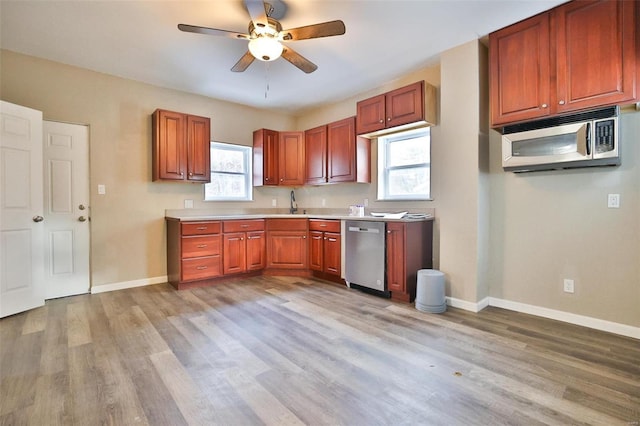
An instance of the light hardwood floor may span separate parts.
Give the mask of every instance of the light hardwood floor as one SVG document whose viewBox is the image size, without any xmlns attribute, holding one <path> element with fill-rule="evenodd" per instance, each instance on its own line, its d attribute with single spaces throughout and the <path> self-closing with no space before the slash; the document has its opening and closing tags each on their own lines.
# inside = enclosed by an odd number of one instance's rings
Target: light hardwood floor
<svg viewBox="0 0 640 426">
<path fill-rule="evenodd" d="M 443 314 L 425 314 L 410 306 L 317 280 L 286 277 L 258 277 L 231 281 L 211 287 L 177 291 L 167 284 L 48 301 L 44 307 L 0 320 L 1 381 L 0 424 L 7 425 L 104 425 L 255 425 L 337 425 L 539 425 L 638 425 L 640 421 L 640 341 L 491 307 L 477 314 L 450 308 Z"/>
</svg>

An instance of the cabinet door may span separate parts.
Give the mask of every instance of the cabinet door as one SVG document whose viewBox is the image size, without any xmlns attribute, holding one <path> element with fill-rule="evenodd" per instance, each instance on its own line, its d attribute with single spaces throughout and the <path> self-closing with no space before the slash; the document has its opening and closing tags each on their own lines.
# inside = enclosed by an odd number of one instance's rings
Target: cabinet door
<svg viewBox="0 0 640 426">
<path fill-rule="evenodd" d="M 187 151 L 185 143 L 186 127 L 186 115 L 179 113 L 170 111 L 158 110 L 153 113 L 153 180 L 185 180 L 185 174 Z"/>
<path fill-rule="evenodd" d="M 210 166 L 210 118 L 202 117 L 188 115 L 187 118 L 187 180 L 201 182 L 210 182 L 211 171 Z"/>
<path fill-rule="evenodd" d="M 267 267 L 274 268 L 301 269 L 307 269 L 307 244 L 306 231 L 269 231 L 267 238 Z"/>
<path fill-rule="evenodd" d="M 308 184 L 321 184 L 327 182 L 327 126 L 320 126 L 306 131 L 304 137 L 305 143 L 305 160 L 306 165 L 305 182 Z"/>
<path fill-rule="evenodd" d="M 324 272 L 339 276 L 341 275 L 341 234 L 326 232 L 324 235 Z"/>
<path fill-rule="evenodd" d="M 266 240 L 264 231 L 255 231 L 246 233 L 246 267 L 247 271 L 260 270 L 265 268 L 266 264 Z"/>
<path fill-rule="evenodd" d="M 352 182 L 356 180 L 356 145 L 355 116 L 329 124 L 327 127 L 328 151 L 327 149 L 328 164 L 328 182 Z"/>
<path fill-rule="evenodd" d="M 545 13 L 526 20 L 493 33 L 489 35 L 490 96 L 491 122 L 493 127 L 506 123 L 542 117 L 550 114 L 550 57 L 549 14 Z"/>
<path fill-rule="evenodd" d="M 278 185 L 278 132 L 267 129 L 255 130 L 253 136 L 253 182 L 254 186 L 271 185 Z"/>
<path fill-rule="evenodd" d="M 304 132 L 279 132 L 278 157 L 279 185 L 292 186 L 304 184 L 305 174 L 305 167 L 304 162 L 305 158 L 304 147 Z"/>
<path fill-rule="evenodd" d="M 231 274 L 245 272 L 246 266 L 245 233 L 231 233 L 223 235 L 223 270 L 224 274 Z"/>
<path fill-rule="evenodd" d="M 357 114 L 356 118 L 357 128 L 357 134 L 365 134 L 381 130 L 385 128 L 385 95 L 383 94 L 357 102 Z"/>
<path fill-rule="evenodd" d="M 403 224 L 390 222 L 387 226 L 386 242 L 387 246 L 387 285 L 388 291 L 405 292 L 405 253 L 404 246 L 405 238 L 404 233 L 405 229 Z"/>
<path fill-rule="evenodd" d="M 422 81 L 388 92 L 385 99 L 385 106 L 386 120 L 385 127 L 388 128 L 415 122 L 424 120 L 424 83 Z"/>
<path fill-rule="evenodd" d="M 309 269 L 317 271 L 323 271 L 323 243 L 324 233 L 320 231 L 310 231 L 309 234 L 310 235 L 309 242 Z"/>
<path fill-rule="evenodd" d="M 556 24 L 552 27 L 557 30 L 555 35 L 557 43 L 557 93 L 556 106 L 558 112 L 572 111 L 597 106 L 609 105 L 631 100 L 635 98 L 636 60 L 635 33 L 636 29 L 634 1 L 583 1 L 567 3 L 556 9 Z"/>
</svg>

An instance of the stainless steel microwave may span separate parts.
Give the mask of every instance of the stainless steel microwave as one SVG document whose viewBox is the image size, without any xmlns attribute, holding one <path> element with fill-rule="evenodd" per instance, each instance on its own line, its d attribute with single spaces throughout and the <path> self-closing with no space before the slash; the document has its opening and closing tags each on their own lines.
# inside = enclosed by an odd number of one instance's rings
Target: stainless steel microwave
<svg viewBox="0 0 640 426">
<path fill-rule="evenodd" d="M 618 117 L 619 111 L 617 106 L 594 111 L 542 120 L 534 122 L 507 126 L 503 129 L 502 144 L 502 163 L 505 171 L 523 172 L 596 166 L 620 165 L 620 159 Z"/>
</svg>

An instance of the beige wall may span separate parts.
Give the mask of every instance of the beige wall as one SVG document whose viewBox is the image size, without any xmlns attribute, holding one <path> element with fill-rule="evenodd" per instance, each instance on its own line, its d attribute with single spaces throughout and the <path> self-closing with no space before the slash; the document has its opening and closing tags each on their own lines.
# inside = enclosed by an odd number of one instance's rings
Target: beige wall
<svg viewBox="0 0 640 426">
<path fill-rule="evenodd" d="M 250 145 L 252 130 L 263 127 L 279 130 L 309 128 L 355 114 L 355 101 L 422 79 L 439 88 L 439 124 L 432 129 L 432 201 L 409 203 L 375 202 L 375 184 L 350 184 L 295 188 L 300 208 L 318 208 L 324 197 L 328 207 L 341 208 L 368 198 L 373 209 L 436 208 L 435 266 L 447 273 L 447 295 L 474 304 L 487 296 L 640 327 L 640 171 L 640 116 L 639 112 L 623 114 L 623 166 L 518 175 L 501 171 L 498 133 L 487 130 L 486 80 L 486 49 L 475 41 L 442 53 L 440 67 L 426 68 L 356 97 L 307 113 L 302 117 L 291 117 L 207 98 L 151 86 L 3 51 L 1 58 L 2 74 L 0 98 L 44 111 L 45 118 L 91 125 L 92 283 L 96 286 L 166 275 L 163 214 L 165 209 L 181 209 L 185 198 L 195 199 L 197 208 L 222 209 L 252 207 L 267 208 L 275 197 L 280 207 L 287 207 L 290 188 L 256 188 L 253 203 L 203 203 L 201 185 L 151 183 L 151 114 L 158 106 L 212 117 L 212 139 Z M 606 193 L 621 193 L 622 207 L 614 211 L 606 208 Z M 562 293 L 562 278 L 574 278 L 577 287 L 574 295 Z M 94 192 L 97 183 L 107 184 L 107 196 L 99 196 Z M 373 148 L 372 170 L 375 176 L 376 152 Z"/>
<path fill-rule="evenodd" d="M 295 125 L 291 117 L 186 93 L 170 90 L 13 53 L 2 50 L 0 96 L 4 100 L 43 111 L 45 119 L 83 124 L 90 126 L 91 238 L 92 286 L 96 286 L 166 276 L 164 209 L 178 209 L 184 207 L 184 199 L 194 199 L 197 206 L 218 209 L 220 205 L 202 202 L 204 188 L 197 184 L 151 182 L 151 115 L 157 107 L 211 117 L 211 135 L 214 140 L 252 145 L 252 131 L 262 127 L 287 130 Z M 268 207 L 272 197 L 281 197 L 283 205 L 287 193 L 281 189 L 280 193 L 256 191 L 253 207 Z M 96 184 L 106 184 L 106 196 L 97 195 Z"/>
<path fill-rule="evenodd" d="M 496 132 L 491 132 L 492 219 L 491 226 L 492 265 L 491 270 L 491 296 L 503 299 L 640 327 L 640 144 L 640 112 L 626 112 L 621 115 L 622 151 L 622 165 L 618 167 L 539 172 L 527 174 L 504 173 L 501 168 L 500 135 Z M 621 194 L 621 208 L 607 209 L 607 197 L 609 193 Z M 563 293 L 563 278 L 575 279 L 575 294 Z"/>
</svg>

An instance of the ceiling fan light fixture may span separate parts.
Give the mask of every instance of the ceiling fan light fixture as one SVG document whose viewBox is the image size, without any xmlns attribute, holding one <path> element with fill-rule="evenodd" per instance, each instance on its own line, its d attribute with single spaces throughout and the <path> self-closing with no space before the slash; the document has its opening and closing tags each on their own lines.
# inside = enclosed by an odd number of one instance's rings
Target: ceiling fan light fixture
<svg viewBox="0 0 640 426">
<path fill-rule="evenodd" d="M 248 48 L 252 55 L 257 59 L 264 61 L 272 61 L 280 57 L 283 51 L 283 45 L 275 38 L 267 36 L 260 36 L 249 41 Z"/>
</svg>

